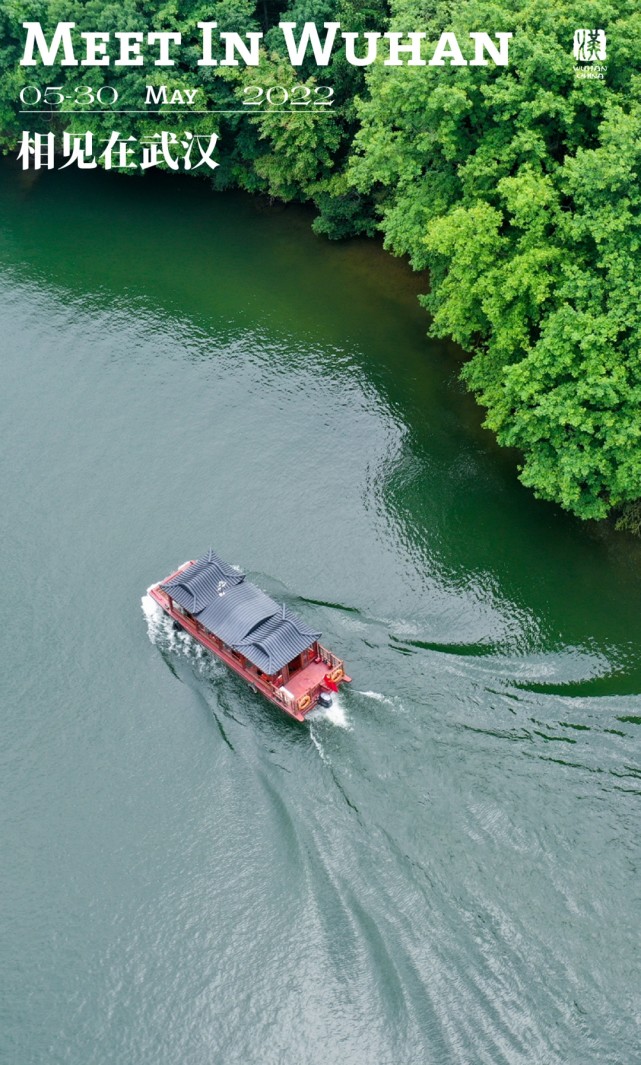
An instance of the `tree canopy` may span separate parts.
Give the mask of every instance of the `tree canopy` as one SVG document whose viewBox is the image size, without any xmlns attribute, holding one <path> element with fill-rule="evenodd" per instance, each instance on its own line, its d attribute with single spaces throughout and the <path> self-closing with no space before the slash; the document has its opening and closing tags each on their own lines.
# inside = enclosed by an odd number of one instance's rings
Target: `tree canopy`
<svg viewBox="0 0 641 1065">
<path fill-rule="evenodd" d="M 554 501 L 583 518 L 604 518 L 612 508 L 641 497 L 641 419 L 640 246 L 641 78 L 637 72 L 641 43 L 641 10 L 630 0 L 596 4 L 558 0 L 467 0 L 434 4 L 430 25 L 436 29 L 454 29 L 463 39 L 472 26 L 513 32 L 509 67 L 374 68 L 368 78 L 369 97 L 359 104 L 361 121 L 349 172 L 359 190 L 375 195 L 387 247 L 410 256 L 415 268 L 430 270 L 430 291 L 423 301 L 432 314 L 432 334 L 452 337 L 473 356 L 462 373 L 487 410 L 486 422 L 502 444 L 519 448 L 523 456 L 521 479 L 540 497 Z M 603 80 L 578 78 L 572 51 L 574 30 L 586 24 L 605 28 L 610 50 Z M 395 0 L 392 22 L 399 27 L 418 23 L 426 8 L 416 0 Z"/>
</svg>

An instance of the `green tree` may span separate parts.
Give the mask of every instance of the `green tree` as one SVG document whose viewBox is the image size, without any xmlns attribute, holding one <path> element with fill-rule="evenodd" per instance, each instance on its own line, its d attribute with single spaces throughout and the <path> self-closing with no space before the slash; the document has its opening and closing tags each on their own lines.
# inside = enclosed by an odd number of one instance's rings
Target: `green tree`
<svg viewBox="0 0 641 1065">
<path fill-rule="evenodd" d="M 361 124 L 349 173 L 357 188 L 375 197 L 387 246 L 398 254 L 408 254 L 417 269 L 430 269 L 430 292 L 423 301 L 433 315 L 432 333 L 451 336 L 472 354 L 463 375 L 487 410 L 487 423 L 501 443 L 521 449 L 521 479 L 541 498 L 553 500 L 582 517 L 604 518 L 612 508 L 641 497 L 641 376 L 639 306 L 641 79 L 635 74 L 641 43 L 641 14 L 636 3 L 599 4 L 536 0 L 465 0 L 459 5 L 436 3 L 429 26 L 434 41 L 442 30 L 454 30 L 462 42 L 471 29 L 513 32 L 509 67 L 386 68 L 379 62 L 368 77 L 369 97 L 360 104 Z M 607 30 L 609 53 L 605 80 L 577 79 L 571 45 L 576 26 L 599 26 Z M 393 7 L 395 27 L 420 26 L 425 8 L 414 0 L 399 0 Z"/>
</svg>

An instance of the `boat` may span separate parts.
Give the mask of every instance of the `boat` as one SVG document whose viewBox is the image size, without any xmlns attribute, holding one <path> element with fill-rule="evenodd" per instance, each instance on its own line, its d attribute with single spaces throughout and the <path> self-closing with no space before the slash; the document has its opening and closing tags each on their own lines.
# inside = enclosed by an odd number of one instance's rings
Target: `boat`
<svg viewBox="0 0 641 1065">
<path fill-rule="evenodd" d="M 166 578 L 149 589 L 148 593 L 177 626 L 181 628 L 246 681 L 249 685 L 292 718 L 301 721 L 316 707 L 329 708 L 341 685 L 352 680 L 345 672 L 344 662 L 319 643 L 321 633 L 313 631 L 299 616 L 284 604 L 279 604 L 246 578 L 245 574 L 210 550 L 199 558 L 186 562 Z"/>
</svg>

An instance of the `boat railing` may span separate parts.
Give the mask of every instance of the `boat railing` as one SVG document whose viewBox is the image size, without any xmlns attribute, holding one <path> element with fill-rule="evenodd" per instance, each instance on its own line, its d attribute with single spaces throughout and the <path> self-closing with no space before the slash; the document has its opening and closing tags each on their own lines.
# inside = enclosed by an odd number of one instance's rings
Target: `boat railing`
<svg viewBox="0 0 641 1065">
<path fill-rule="evenodd" d="M 299 700 L 294 697 L 289 691 L 284 688 L 278 688 L 274 693 L 275 697 L 282 703 L 284 707 L 296 715 L 299 710 Z M 320 693 L 323 689 L 323 684 L 319 684 L 311 688 L 305 693 L 309 698 L 310 701 L 307 705 L 307 709 L 304 711 L 306 714 L 308 709 L 312 709 L 318 701 Z"/>
<path fill-rule="evenodd" d="M 310 690 L 310 696 L 313 707 L 318 703 L 318 700 L 322 691 L 327 690 L 322 684 L 317 684 L 314 688 Z"/>
<path fill-rule="evenodd" d="M 340 659 L 319 643 L 317 646 L 319 655 L 323 662 L 330 667 L 331 670 L 338 668 L 343 668 L 343 661 Z"/>
<path fill-rule="evenodd" d="M 274 690 L 275 697 L 287 708 L 295 712 L 297 708 L 297 700 L 286 688 L 281 687 Z"/>
</svg>

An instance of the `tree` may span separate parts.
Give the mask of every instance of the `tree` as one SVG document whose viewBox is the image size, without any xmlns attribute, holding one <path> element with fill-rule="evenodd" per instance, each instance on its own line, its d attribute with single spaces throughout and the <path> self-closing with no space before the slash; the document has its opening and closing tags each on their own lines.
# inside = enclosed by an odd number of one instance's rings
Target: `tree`
<svg viewBox="0 0 641 1065">
<path fill-rule="evenodd" d="M 641 40 L 641 14 L 630 0 L 605 5 L 539 0 L 465 0 L 460 5 L 435 4 L 430 30 L 435 39 L 442 30 L 454 30 L 462 42 L 472 28 L 512 32 L 509 67 L 374 68 L 368 78 L 369 98 L 359 105 L 362 123 L 349 173 L 357 189 L 375 196 L 387 247 L 409 257 L 416 268 L 430 270 L 430 293 L 422 300 L 433 315 L 432 334 L 452 337 L 473 354 L 463 375 L 487 410 L 486 422 L 501 443 L 522 450 L 521 479 L 540 497 L 555 501 L 581 517 L 602 518 L 618 505 L 641 498 L 641 339 L 638 314 L 641 229 L 638 171 L 641 160 L 641 80 L 633 71 Z M 606 28 L 610 60 L 604 81 L 577 78 L 572 50 L 574 29 L 587 24 Z M 414 0 L 400 0 L 393 7 L 393 26 L 419 26 L 423 7 Z"/>
</svg>

